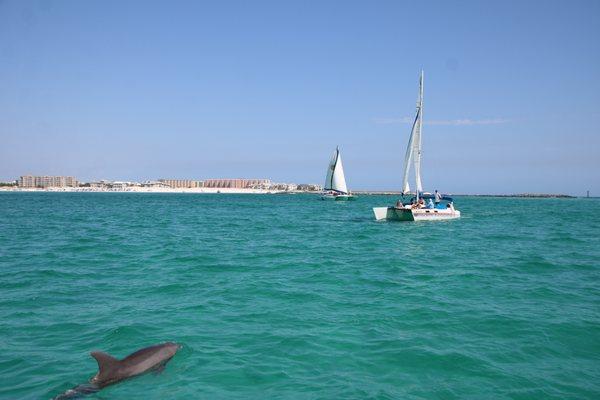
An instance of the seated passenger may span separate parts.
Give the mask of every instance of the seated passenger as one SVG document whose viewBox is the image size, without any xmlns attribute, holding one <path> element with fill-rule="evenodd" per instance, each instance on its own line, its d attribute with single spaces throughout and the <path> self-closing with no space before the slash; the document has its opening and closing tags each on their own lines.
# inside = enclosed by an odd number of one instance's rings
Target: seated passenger
<svg viewBox="0 0 600 400">
<path fill-rule="evenodd" d="M 429 209 L 433 209 L 434 207 L 434 205 L 432 199 L 430 198 L 427 203 L 426 208 Z"/>
</svg>

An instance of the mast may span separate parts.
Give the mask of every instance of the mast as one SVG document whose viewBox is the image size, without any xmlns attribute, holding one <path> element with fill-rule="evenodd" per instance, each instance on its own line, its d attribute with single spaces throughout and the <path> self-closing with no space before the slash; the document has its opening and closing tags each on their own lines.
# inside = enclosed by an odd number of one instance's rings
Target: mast
<svg viewBox="0 0 600 400">
<path fill-rule="evenodd" d="M 421 136 L 422 129 L 423 107 L 423 85 L 424 73 L 422 70 L 421 73 L 419 83 L 419 96 L 417 104 L 417 126 L 416 133 L 413 145 L 414 156 L 415 178 L 417 197 L 417 201 L 420 193 L 423 191 L 421 180 L 421 147 L 422 143 Z"/>
</svg>

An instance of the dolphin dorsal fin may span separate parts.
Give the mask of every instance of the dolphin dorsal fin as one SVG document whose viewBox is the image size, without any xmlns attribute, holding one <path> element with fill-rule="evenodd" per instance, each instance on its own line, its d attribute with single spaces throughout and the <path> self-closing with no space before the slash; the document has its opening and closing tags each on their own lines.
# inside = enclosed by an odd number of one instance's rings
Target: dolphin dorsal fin
<svg viewBox="0 0 600 400">
<path fill-rule="evenodd" d="M 95 358 L 98 364 L 99 370 L 97 374 L 94 378 L 97 381 L 103 381 L 118 369 L 120 365 L 120 361 L 106 353 L 99 351 L 91 352 L 91 356 Z"/>
</svg>

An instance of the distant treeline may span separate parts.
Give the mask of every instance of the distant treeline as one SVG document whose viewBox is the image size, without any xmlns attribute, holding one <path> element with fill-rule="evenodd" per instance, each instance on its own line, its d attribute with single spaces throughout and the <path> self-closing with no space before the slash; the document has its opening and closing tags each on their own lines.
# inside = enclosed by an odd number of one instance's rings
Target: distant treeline
<svg viewBox="0 0 600 400">
<path fill-rule="evenodd" d="M 577 198 L 574 196 L 563 194 L 534 194 L 526 193 L 524 194 L 452 194 L 452 196 L 462 196 L 485 197 L 497 197 L 520 198 Z M 396 191 L 352 191 L 356 194 L 369 195 L 401 195 L 401 193 Z"/>
<path fill-rule="evenodd" d="M 493 195 L 489 194 L 485 194 L 465 195 L 465 196 L 488 197 L 507 197 L 530 198 L 577 198 L 574 196 L 563 194 L 532 194 L 526 193 L 524 194 L 511 194 L 505 195 L 499 194 Z"/>
</svg>

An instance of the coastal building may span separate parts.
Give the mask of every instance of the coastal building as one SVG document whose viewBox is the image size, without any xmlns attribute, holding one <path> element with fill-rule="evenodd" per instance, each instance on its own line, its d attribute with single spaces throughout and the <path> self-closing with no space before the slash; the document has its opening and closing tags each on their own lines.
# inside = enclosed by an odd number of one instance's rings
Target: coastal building
<svg viewBox="0 0 600 400">
<path fill-rule="evenodd" d="M 18 186 L 22 188 L 35 188 L 35 177 L 29 175 L 27 176 L 21 176 L 18 181 Z"/>
<path fill-rule="evenodd" d="M 129 182 L 117 181 L 113 181 L 110 186 L 112 189 L 117 190 L 125 190 L 126 188 L 130 186 Z"/>
<path fill-rule="evenodd" d="M 142 187 L 155 188 L 169 188 L 169 187 L 166 183 L 159 181 L 144 181 L 146 182 L 142 182 L 141 185 Z"/>
<path fill-rule="evenodd" d="M 89 182 L 88 185 L 93 188 L 109 188 L 111 182 L 110 182 L 106 180 L 101 180 L 99 181 Z"/>
<path fill-rule="evenodd" d="M 267 188 L 271 186 L 271 181 L 268 179 L 209 179 L 204 181 L 204 187 L 211 188 L 234 188 L 238 189 L 255 188 Z"/>
<path fill-rule="evenodd" d="M 159 179 L 159 183 L 160 182 L 172 188 L 199 188 L 203 187 L 203 181 L 193 180 L 171 179 Z"/>
<path fill-rule="evenodd" d="M 297 186 L 297 190 L 304 191 L 320 191 L 322 190 L 322 186 L 317 184 L 298 184 Z"/>
<path fill-rule="evenodd" d="M 21 176 L 18 181 L 18 186 L 22 188 L 39 188 L 62 187 L 77 187 L 79 183 L 74 177 L 70 176 L 35 176 L 28 175 L 24 176 Z"/>
<path fill-rule="evenodd" d="M 293 183 L 272 183 L 268 189 L 272 190 L 283 191 L 296 191 L 298 186 L 299 185 L 297 185 Z"/>
</svg>

